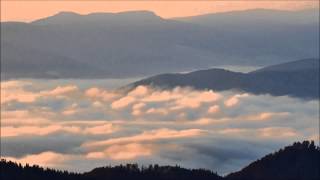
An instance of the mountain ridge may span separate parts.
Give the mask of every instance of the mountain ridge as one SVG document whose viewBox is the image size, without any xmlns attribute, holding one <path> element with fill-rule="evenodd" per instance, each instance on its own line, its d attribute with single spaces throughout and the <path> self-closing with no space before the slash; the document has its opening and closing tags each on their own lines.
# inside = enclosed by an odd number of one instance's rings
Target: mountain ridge
<svg viewBox="0 0 320 180">
<path fill-rule="evenodd" d="M 4 159 L 0 160 L 1 179 L 6 180 L 20 180 L 28 178 L 35 180 L 41 179 L 54 180 L 80 180 L 88 180 L 115 179 L 119 180 L 132 179 L 147 180 L 151 178 L 155 180 L 176 180 L 181 179 L 190 180 L 194 179 L 203 180 L 277 180 L 316 180 L 320 178 L 320 174 L 319 170 L 320 166 L 320 147 L 315 145 L 313 141 L 295 142 L 291 145 L 277 151 L 269 154 L 260 159 L 253 162 L 239 171 L 231 173 L 223 177 L 211 171 L 203 169 L 187 169 L 177 166 L 167 166 L 151 165 L 147 167 L 140 167 L 136 164 L 130 164 L 111 167 L 104 167 L 96 168 L 88 172 L 82 173 L 72 173 L 65 171 L 59 171 L 52 169 L 45 169 L 36 165 L 32 166 L 28 165 L 24 166 Z"/>
<path fill-rule="evenodd" d="M 34 67 L 44 67 L 40 72 L 52 71 L 50 64 L 45 62 L 38 56 L 39 52 L 45 52 L 54 56 L 72 60 L 72 64 L 88 64 L 88 69 L 93 69 L 91 74 L 83 77 L 82 72 L 77 69 L 69 69 L 70 73 L 58 72 L 58 78 L 120 78 L 148 76 L 155 74 L 188 71 L 192 69 L 203 69 L 207 67 L 228 65 L 239 66 L 264 66 L 289 61 L 293 59 L 302 59 L 308 57 L 318 57 L 319 51 L 318 32 L 319 26 L 317 17 L 308 18 L 304 13 L 292 12 L 287 16 L 280 18 L 269 13 L 272 18 L 267 21 L 262 20 L 263 26 L 257 25 L 255 21 L 251 21 L 250 17 L 258 17 L 250 11 L 244 11 L 246 24 L 237 23 L 237 16 L 232 16 L 228 19 L 223 18 L 211 26 L 211 21 L 205 26 L 192 22 L 187 22 L 170 19 L 163 19 L 151 12 L 137 12 L 107 14 L 103 13 L 95 13 L 87 15 L 80 15 L 70 12 L 66 12 L 53 16 L 56 20 L 50 17 L 29 23 L 7 22 L 1 22 L 1 50 L 5 53 L 1 53 L 1 60 L 12 67 L 9 73 L 4 66 L 2 73 L 12 74 L 7 78 L 52 78 L 44 73 L 33 74 L 36 69 L 27 69 L 21 72 L 22 66 L 18 62 L 24 61 L 23 56 L 29 56 L 33 61 L 29 63 Z M 23 53 L 20 57 L 4 52 L 9 48 L 13 53 L 17 48 L 25 49 L 25 52 L 35 52 L 30 54 Z M 291 23 L 278 23 L 278 18 Z M 259 18 L 266 19 L 265 15 L 258 15 Z M 63 16 L 71 17 L 65 19 Z"/>
<path fill-rule="evenodd" d="M 247 73 L 234 72 L 222 69 L 212 69 L 196 71 L 182 74 L 162 74 L 143 79 L 127 86 L 127 89 L 134 88 L 140 85 L 149 85 L 157 88 L 173 88 L 177 86 L 185 87 L 186 86 L 198 89 L 211 89 L 216 91 L 233 90 L 237 90 L 257 94 L 270 94 L 276 96 L 281 96 L 285 95 L 302 98 L 311 99 L 319 99 L 319 59 L 305 59 L 266 67 Z"/>
<path fill-rule="evenodd" d="M 72 23 L 78 23 L 99 22 L 107 22 L 113 20 L 110 18 L 119 18 L 116 20 L 121 20 L 126 22 L 129 20 L 136 20 L 142 21 L 146 20 L 161 19 L 161 18 L 151 11 L 127 11 L 115 13 L 111 13 L 97 12 L 86 14 L 81 14 L 70 11 L 61 11 L 63 12 L 58 12 L 58 13 L 51 16 L 32 21 L 30 24 L 39 25 L 60 25 Z"/>
</svg>

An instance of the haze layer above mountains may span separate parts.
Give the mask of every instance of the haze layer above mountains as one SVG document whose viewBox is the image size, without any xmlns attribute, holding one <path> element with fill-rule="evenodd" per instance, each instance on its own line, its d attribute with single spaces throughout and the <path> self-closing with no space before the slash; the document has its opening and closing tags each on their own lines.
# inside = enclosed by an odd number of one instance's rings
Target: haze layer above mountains
<svg viewBox="0 0 320 180">
<path fill-rule="evenodd" d="M 17 78 L 122 78 L 136 76 L 146 76 L 163 73 L 178 72 L 215 66 L 231 65 L 252 66 L 263 66 L 301 59 L 310 58 L 318 58 L 319 54 L 319 24 L 318 11 L 314 9 L 294 12 L 257 9 L 253 10 L 203 15 L 199 16 L 174 19 L 163 19 L 150 12 L 144 11 L 117 13 L 97 13 L 86 15 L 81 15 L 69 12 L 62 12 L 53 16 L 29 23 L 13 22 L 1 22 L 1 50 L 2 78 L 6 79 Z"/>
</svg>

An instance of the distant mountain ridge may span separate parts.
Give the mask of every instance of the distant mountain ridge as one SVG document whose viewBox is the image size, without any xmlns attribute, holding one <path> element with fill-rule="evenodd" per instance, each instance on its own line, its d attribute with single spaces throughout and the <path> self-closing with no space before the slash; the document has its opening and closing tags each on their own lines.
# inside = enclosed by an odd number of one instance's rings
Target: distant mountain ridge
<svg viewBox="0 0 320 180">
<path fill-rule="evenodd" d="M 250 73 L 272 72 L 291 72 L 295 71 L 306 70 L 319 69 L 319 59 L 314 59 L 310 58 L 312 59 L 306 59 L 295 61 L 285 63 L 274 65 L 273 65 L 263 68 L 257 70 Z"/>
<path fill-rule="evenodd" d="M 167 166 L 151 165 L 147 167 L 141 168 L 136 164 L 123 165 L 112 167 L 106 167 L 96 168 L 91 171 L 83 173 L 70 173 L 66 171 L 58 171 L 51 169 L 45 169 L 38 166 L 32 166 L 28 165 L 23 167 L 21 165 L 3 160 L 0 161 L 1 180 L 19 180 L 26 179 L 41 180 L 45 179 L 50 180 L 100 180 L 104 179 L 115 180 L 125 180 L 129 179 L 136 180 L 148 180 L 152 179 L 157 180 L 196 180 L 272 180 L 318 180 L 320 177 L 319 167 L 320 169 L 320 147 L 316 146 L 313 141 L 304 141 L 303 143 L 298 142 L 284 148 L 274 153 L 268 155 L 252 163 L 240 171 L 232 173 L 224 177 L 222 177 L 211 171 L 200 169 L 187 169 L 176 166 Z"/>
<path fill-rule="evenodd" d="M 319 17 L 312 14 L 317 14 L 318 10 L 298 11 L 249 10 L 239 12 L 219 13 L 181 19 L 164 19 L 149 11 L 140 11 L 116 13 L 95 13 L 84 15 L 71 12 L 62 12 L 55 15 L 28 23 L 14 22 L 1 22 L 1 55 L 2 73 L 5 79 L 24 78 L 119 78 L 149 76 L 155 74 L 188 71 L 192 69 L 202 69 L 207 67 L 229 65 L 256 66 L 264 66 L 289 61 L 293 59 L 300 59 L 319 56 Z M 5 52 L 14 52 L 20 49 L 19 55 Z M 47 58 L 38 54 L 46 54 L 52 58 Z M 71 64 L 80 68 L 67 68 Z M 82 70 L 89 71 L 84 74 Z"/>
<path fill-rule="evenodd" d="M 91 13 L 86 15 L 82 15 L 74 12 L 63 11 L 56 14 L 52 16 L 37 20 L 36 20 L 30 23 L 36 25 L 67 25 L 71 23 L 81 23 L 79 24 L 87 23 L 109 23 L 119 21 L 117 22 L 126 23 L 130 23 L 130 21 L 141 21 L 139 22 L 148 21 L 160 20 L 163 18 L 161 18 L 154 13 L 150 11 L 133 11 L 114 13 Z"/>
<path fill-rule="evenodd" d="M 298 23 L 302 24 L 319 21 L 318 9 L 308 9 L 297 11 L 289 11 L 283 10 L 267 9 L 259 8 L 257 9 L 241 10 L 228 12 L 214 13 L 207 14 L 194 16 L 175 18 L 173 19 L 181 21 L 192 23 L 209 26 L 213 26 L 217 23 L 220 23 L 224 21 L 223 25 L 231 25 L 237 21 L 237 23 L 248 23 L 250 22 L 263 23 L 267 21 L 274 21 L 278 23 L 285 23 L 289 24 L 294 23 Z"/>
<path fill-rule="evenodd" d="M 128 85 L 128 87 L 135 87 L 141 85 L 148 85 L 161 88 L 173 88 L 177 86 L 188 86 L 197 89 L 211 89 L 216 91 L 231 90 L 238 90 L 255 94 L 270 94 L 276 96 L 280 96 L 285 95 L 303 98 L 308 98 L 315 99 L 319 98 L 319 59 L 306 59 L 270 66 L 254 71 L 247 73 L 234 72 L 222 69 L 213 69 L 196 71 L 184 74 L 162 74 L 141 80 Z"/>
</svg>

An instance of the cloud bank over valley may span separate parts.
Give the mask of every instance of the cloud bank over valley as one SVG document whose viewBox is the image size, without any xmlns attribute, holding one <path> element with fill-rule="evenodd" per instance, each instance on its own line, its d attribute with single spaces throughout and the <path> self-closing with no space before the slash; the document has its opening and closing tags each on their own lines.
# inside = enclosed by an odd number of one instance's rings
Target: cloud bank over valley
<svg viewBox="0 0 320 180">
<path fill-rule="evenodd" d="M 45 84 L 38 81 L 23 80 L 19 81 L 1 81 L 1 151 L 3 157 L 24 163 L 36 164 L 69 170 L 84 171 L 99 166 L 132 162 L 137 162 L 146 165 L 152 163 L 179 165 L 191 168 L 204 168 L 216 170 L 220 173 L 226 173 L 237 170 L 250 162 L 283 146 L 298 140 L 310 139 L 319 140 L 318 131 L 319 105 L 317 100 L 304 100 L 285 96 L 275 97 L 267 95 L 255 95 L 231 91 L 216 92 L 211 90 L 199 90 L 177 87 L 171 90 L 162 90 L 146 86 L 139 86 L 127 93 L 112 89 L 105 88 L 104 84 L 91 83 L 63 83 Z"/>
</svg>

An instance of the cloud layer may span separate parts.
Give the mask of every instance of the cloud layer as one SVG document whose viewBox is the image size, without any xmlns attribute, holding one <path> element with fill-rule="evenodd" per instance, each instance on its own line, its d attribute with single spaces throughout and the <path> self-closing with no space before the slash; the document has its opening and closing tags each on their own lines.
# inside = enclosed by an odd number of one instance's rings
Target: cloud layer
<svg viewBox="0 0 320 180">
<path fill-rule="evenodd" d="M 283 146 L 299 140 L 308 139 L 319 139 L 318 132 L 318 111 L 319 105 L 317 101 L 308 101 L 286 97 L 274 97 L 267 95 L 254 95 L 236 92 L 215 92 L 208 90 L 201 91 L 190 88 L 184 88 L 178 87 L 171 90 L 161 90 L 146 86 L 140 86 L 126 93 L 95 86 L 87 86 L 83 87 L 81 83 L 75 84 L 58 84 L 54 87 L 48 86 L 32 81 L 7 81 L 1 83 L 1 145 L 2 156 L 16 161 L 53 167 L 80 171 L 89 170 L 96 166 L 133 162 L 144 164 L 154 163 L 165 164 L 179 164 L 186 167 L 195 168 L 207 168 L 223 173 L 237 170 L 252 161 Z"/>
</svg>

